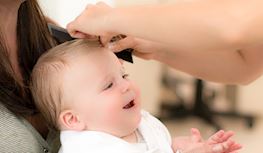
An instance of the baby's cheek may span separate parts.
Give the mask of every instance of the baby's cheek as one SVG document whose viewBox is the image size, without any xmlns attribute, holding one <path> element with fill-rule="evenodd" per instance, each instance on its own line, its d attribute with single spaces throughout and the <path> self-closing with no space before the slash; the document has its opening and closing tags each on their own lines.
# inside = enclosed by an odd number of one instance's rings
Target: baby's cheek
<svg viewBox="0 0 263 153">
<path fill-rule="evenodd" d="M 121 109 L 120 111 L 120 106 L 112 104 L 111 106 L 110 104 L 105 112 L 107 112 L 105 115 L 105 119 L 107 119 L 107 122 L 110 124 L 116 124 L 116 122 L 117 122 L 120 115 Z"/>
<path fill-rule="evenodd" d="M 139 87 L 135 82 L 131 81 L 131 87 L 135 92 L 137 95 L 137 96 L 141 96 L 140 95 L 141 92 Z"/>
</svg>

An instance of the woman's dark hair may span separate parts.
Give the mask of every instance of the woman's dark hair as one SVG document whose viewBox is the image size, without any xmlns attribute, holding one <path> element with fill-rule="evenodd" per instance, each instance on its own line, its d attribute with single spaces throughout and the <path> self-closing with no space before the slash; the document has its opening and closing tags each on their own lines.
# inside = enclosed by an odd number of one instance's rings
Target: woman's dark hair
<svg viewBox="0 0 263 153">
<path fill-rule="evenodd" d="M 28 87 L 29 85 L 30 75 L 33 67 L 42 53 L 55 45 L 55 43 L 48 30 L 47 24 L 45 18 L 38 5 L 37 0 L 28 0 L 22 3 L 18 11 L 17 28 L 17 52 L 20 71 L 22 75 L 23 82 L 19 81 L 15 74 L 10 61 L 8 53 L 8 48 L 5 43 L 4 36 L 0 32 L 0 102 L 8 109 L 12 112 L 17 115 L 23 116 L 27 116 L 32 115 L 38 112 L 35 105 Z"/>
</svg>

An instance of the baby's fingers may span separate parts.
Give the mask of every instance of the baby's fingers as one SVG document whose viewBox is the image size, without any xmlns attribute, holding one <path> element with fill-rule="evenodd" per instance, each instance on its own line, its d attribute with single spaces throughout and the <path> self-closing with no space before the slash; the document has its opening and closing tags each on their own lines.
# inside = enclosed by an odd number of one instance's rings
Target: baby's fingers
<svg viewBox="0 0 263 153">
<path fill-rule="evenodd" d="M 226 132 L 225 132 L 221 139 L 221 143 L 222 142 L 226 141 L 235 134 L 234 133 L 233 131 L 228 131 Z"/>
<path fill-rule="evenodd" d="M 208 139 L 208 144 L 215 144 L 219 142 L 220 142 L 220 141 L 223 136 L 225 132 L 222 130 L 219 131 L 213 135 Z"/>
<path fill-rule="evenodd" d="M 213 149 L 214 152 L 219 153 L 217 152 L 223 153 L 221 152 L 226 153 L 235 153 L 238 149 L 239 151 L 242 147 L 241 145 L 236 143 L 232 140 L 228 140 L 225 142 L 214 145 L 212 149 Z"/>
<path fill-rule="evenodd" d="M 234 142 L 234 144 L 232 144 L 232 147 L 231 145 L 228 151 L 228 152 L 225 153 L 232 153 L 236 152 L 236 151 L 241 149 L 242 147 L 243 146 L 239 144 Z"/>
<path fill-rule="evenodd" d="M 221 143 L 226 141 L 235 134 L 233 133 L 235 132 L 229 131 L 225 132 L 222 130 L 219 131 L 208 139 L 208 144 L 212 144 Z"/>
<path fill-rule="evenodd" d="M 223 153 L 228 152 L 229 152 L 230 147 L 234 144 L 234 141 L 230 140 L 227 141 L 222 143 L 219 143 L 213 146 L 213 148 L 212 148 L 214 152 L 218 153 L 219 152 L 225 152 Z"/>
</svg>

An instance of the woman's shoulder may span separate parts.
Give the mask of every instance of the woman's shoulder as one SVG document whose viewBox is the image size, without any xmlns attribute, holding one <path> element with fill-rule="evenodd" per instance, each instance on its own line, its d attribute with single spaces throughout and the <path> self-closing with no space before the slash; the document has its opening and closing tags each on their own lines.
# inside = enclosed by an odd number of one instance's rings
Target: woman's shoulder
<svg viewBox="0 0 263 153">
<path fill-rule="evenodd" d="M 29 152 L 35 153 L 42 152 L 47 152 L 47 150 L 49 150 L 48 146 L 44 140 L 41 140 L 40 136 L 37 135 L 37 131 L 34 131 L 34 128 L 29 125 L 23 118 L 19 117 L 18 117 L 12 113 L 6 108 L 1 104 L 0 105 L 0 144 L 1 152 L 22 152 L 20 153 Z"/>
</svg>

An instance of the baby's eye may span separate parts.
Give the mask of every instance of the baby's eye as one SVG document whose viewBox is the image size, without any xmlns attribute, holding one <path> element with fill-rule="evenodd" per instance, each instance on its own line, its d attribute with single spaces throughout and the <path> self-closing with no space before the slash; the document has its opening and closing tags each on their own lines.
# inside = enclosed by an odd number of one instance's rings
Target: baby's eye
<svg viewBox="0 0 263 153">
<path fill-rule="evenodd" d="M 122 76 L 124 79 L 128 78 L 129 74 L 125 74 Z"/>
<path fill-rule="evenodd" d="M 111 83 L 105 88 L 103 89 L 106 90 L 112 87 L 113 85 L 113 83 Z"/>
</svg>

